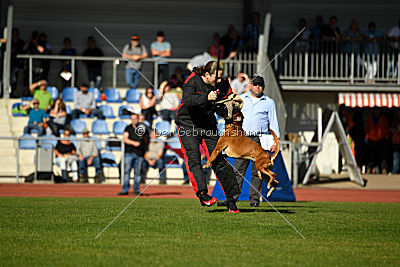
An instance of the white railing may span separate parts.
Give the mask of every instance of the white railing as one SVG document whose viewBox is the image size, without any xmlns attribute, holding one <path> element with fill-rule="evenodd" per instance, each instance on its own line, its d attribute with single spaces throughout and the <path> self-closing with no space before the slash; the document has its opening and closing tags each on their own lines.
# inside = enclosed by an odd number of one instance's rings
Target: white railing
<svg viewBox="0 0 400 267">
<path fill-rule="evenodd" d="M 342 41 L 338 42 L 332 41 L 301 40 L 293 44 L 283 53 L 278 58 L 274 63 L 274 68 L 281 82 L 290 81 L 295 81 L 304 83 L 321 82 L 338 82 L 351 84 L 366 83 L 395 83 L 400 84 L 400 54 L 399 49 L 394 48 L 396 44 L 388 41 L 375 42 L 359 41 Z M 280 45 L 283 41 L 278 40 L 273 42 L 270 51 L 271 56 L 277 55 Z"/>
</svg>

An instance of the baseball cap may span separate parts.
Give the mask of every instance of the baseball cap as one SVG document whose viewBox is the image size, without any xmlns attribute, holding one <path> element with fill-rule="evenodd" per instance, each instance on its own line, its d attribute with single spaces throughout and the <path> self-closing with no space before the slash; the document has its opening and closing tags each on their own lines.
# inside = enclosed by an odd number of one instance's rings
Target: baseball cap
<svg viewBox="0 0 400 267">
<path fill-rule="evenodd" d="M 89 133 L 89 130 L 86 128 L 85 127 L 82 131 L 82 133 Z"/>
<path fill-rule="evenodd" d="M 253 77 L 252 82 L 253 85 L 257 85 L 263 87 L 265 87 L 265 85 L 263 77 L 257 75 Z"/>
<path fill-rule="evenodd" d="M 158 31 L 156 35 L 157 37 L 160 36 L 165 36 L 164 32 L 162 31 Z"/>
<path fill-rule="evenodd" d="M 131 36 L 131 40 L 139 40 L 139 36 L 136 34 L 132 34 Z"/>
</svg>

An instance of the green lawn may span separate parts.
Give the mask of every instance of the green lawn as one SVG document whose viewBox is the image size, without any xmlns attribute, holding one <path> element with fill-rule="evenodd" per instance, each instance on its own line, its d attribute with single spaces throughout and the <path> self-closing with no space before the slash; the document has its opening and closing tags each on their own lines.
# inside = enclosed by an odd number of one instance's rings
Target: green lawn
<svg viewBox="0 0 400 267">
<path fill-rule="evenodd" d="M 178 265 L 249 266 L 272 265 L 323 266 L 339 265 L 352 266 L 363 266 L 400 265 L 400 204 L 368 203 L 323 203 L 317 202 L 273 203 L 282 214 L 302 232 L 306 239 L 302 239 L 266 202 L 256 209 L 248 207 L 248 202 L 238 202 L 241 214 L 229 214 L 222 208 L 215 207 L 209 208 L 201 207 L 198 200 L 159 199 L 138 199 L 95 241 L 96 236 L 131 200 L 131 198 L 120 199 L 100 198 L 8 198 L 2 197 L 0 201 L 0 262 L 1 266 L 18 265 L 70 265 L 153 265 L 174 266 Z"/>
</svg>

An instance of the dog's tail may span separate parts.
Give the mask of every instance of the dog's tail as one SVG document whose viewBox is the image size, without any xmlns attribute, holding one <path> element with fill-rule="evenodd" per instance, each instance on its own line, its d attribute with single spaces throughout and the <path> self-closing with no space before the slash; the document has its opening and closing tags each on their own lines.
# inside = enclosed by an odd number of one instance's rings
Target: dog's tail
<svg viewBox="0 0 400 267">
<path fill-rule="evenodd" d="M 271 157 L 271 161 L 273 162 L 273 161 L 279 152 L 280 150 L 280 142 L 277 136 L 273 130 L 271 129 L 270 128 L 270 133 L 273 135 L 275 143 L 276 143 L 277 147 L 274 153 Z"/>
</svg>

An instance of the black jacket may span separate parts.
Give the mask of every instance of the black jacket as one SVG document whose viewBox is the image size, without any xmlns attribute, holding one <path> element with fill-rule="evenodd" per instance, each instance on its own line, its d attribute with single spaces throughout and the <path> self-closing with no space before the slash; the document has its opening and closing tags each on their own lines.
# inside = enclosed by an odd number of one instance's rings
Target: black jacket
<svg viewBox="0 0 400 267">
<path fill-rule="evenodd" d="M 179 107 L 177 113 L 176 124 L 179 126 L 194 127 L 204 129 L 216 129 L 217 122 L 214 114 L 216 106 L 215 107 L 214 101 L 208 101 L 208 94 L 214 89 L 213 86 L 206 84 L 199 75 L 192 72 L 183 85 L 183 92 L 181 105 Z M 217 85 L 218 90 L 217 93 L 217 101 L 225 98 L 232 93 L 228 79 L 222 79 L 222 82 Z"/>
</svg>

